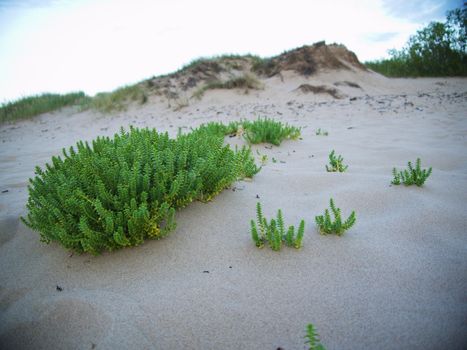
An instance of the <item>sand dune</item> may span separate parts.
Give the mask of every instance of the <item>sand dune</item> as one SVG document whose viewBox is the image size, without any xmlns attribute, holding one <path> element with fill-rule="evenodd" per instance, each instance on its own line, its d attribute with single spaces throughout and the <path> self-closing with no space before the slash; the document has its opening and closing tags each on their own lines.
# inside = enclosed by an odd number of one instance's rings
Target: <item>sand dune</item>
<svg viewBox="0 0 467 350">
<path fill-rule="evenodd" d="M 263 91 L 208 90 L 203 98 L 176 112 L 161 95 L 151 97 L 149 103 L 107 116 L 91 111 L 79 113 L 71 109 L 0 127 L 0 205 L 0 347 L 4 349 L 239 349 L 303 349 L 305 324 L 314 322 L 327 349 L 463 349 L 467 343 L 466 322 L 467 258 L 467 152 L 467 79 L 390 79 L 356 69 L 323 71 L 308 78 L 287 70 L 279 76 L 263 77 Z M 178 230 L 165 239 L 96 257 L 72 255 L 57 244 L 43 245 L 36 234 L 19 222 L 19 216 L 26 214 L 27 179 L 33 175 L 35 165 L 44 165 L 51 157 L 80 139 L 90 140 L 99 135 L 113 135 L 122 126 L 153 127 L 175 134 L 177 130 L 216 120 L 227 122 L 242 118 L 253 119 L 263 115 L 303 127 L 302 140 L 285 142 L 279 147 L 253 146 L 255 151 L 268 155 L 269 161 L 252 182 L 239 182 L 207 204 L 195 203 L 177 213 Z M 297 224 L 302 217 L 307 223 L 302 249 L 258 250 L 250 240 L 249 219 L 254 217 L 257 195 L 269 217 L 282 207 L 286 222 Z M 322 214 L 332 196 L 345 215 L 355 209 L 358 223 L 342 237 L 318 235 L 313 216 Z M 420 156 L 423 166 L 433 166 L 433 173 L 423 188 L 390 186 L 392 166 L 402 167 Z M 332 149 L 343 156 L 350 169 L 343 174 L 327 173 L 324 166 Z M 338 89 L 343 98 L 297 91 L 301 83 Z M 315 136 L 318 127 L 329 132 L 329 136 Z"/>
</svg>

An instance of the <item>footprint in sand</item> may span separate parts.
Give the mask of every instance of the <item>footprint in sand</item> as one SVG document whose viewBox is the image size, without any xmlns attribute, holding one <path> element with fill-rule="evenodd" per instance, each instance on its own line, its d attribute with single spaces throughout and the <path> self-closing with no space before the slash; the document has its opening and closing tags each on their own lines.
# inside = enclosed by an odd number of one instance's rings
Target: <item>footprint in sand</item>
<svg viewBox="0 0 467 350">
<path fill-rule="evenodd" d="M 14 216 L 10 216 L 0 221 L 0 246 L 2 246 L 13 238 L 17 231 L 19 223 L 19 218 Z"/>
</svg>

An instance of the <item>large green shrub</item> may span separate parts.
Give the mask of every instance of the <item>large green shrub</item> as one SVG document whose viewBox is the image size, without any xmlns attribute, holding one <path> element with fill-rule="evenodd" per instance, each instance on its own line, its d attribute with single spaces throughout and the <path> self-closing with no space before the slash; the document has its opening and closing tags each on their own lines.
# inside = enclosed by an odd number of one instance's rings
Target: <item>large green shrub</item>
<svg viewBox="0 0 467 350">
<path fill-rule="evenodd" d="M 239 178 L 253 175 L 259 170 L 255 165 L 249 148 L 243 148 L 235 152 L 224 144 L 223 136 L 213 135 L 200 128 L 186 135 L 179 135 L 174 140 L 165 133 L 159 133 L 155 130 L 131 128 L 129 132 L 122 130 L 112 138 L 100 137 L 90 143 L 78 141 L 76 149 L 63 150 L 64 157 L 52 157 L 52 164 L 46 164 L 45 170 L 36 167 L 36 177 L 30 180 L 27 218 L 21 218 L 30 228 L 39 231 L 44 242 L 57 241 L 72 250 L 97 254 L 105 250 L 112 250 L 127 246 L 138 245 L 148 238 L 162 238 L 175 228 L 174 211 L 195 200 L 208 201 Z"/>
</svg>

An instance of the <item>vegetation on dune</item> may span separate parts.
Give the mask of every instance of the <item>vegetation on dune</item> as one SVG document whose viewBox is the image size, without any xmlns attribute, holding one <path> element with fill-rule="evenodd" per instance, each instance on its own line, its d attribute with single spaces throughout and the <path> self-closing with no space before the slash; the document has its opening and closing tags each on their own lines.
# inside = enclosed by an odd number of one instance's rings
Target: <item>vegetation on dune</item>
<svg viewBox="0 0 467 350">
<path fill-rule="evenodd" d="M 390 50 L 389 53 L 391 57 L 388 59 L 366 62 L 366 66 L 375 71 L 390 77 L 412 77 L 435 76 L 467 76 L 467 5 L 464 4 L 463 8 L 458 8 L 448 12 L 446 21 L 444 23 L 438 22 L 432 22 L 424 28 L 418 31 L 415 35 L 411 36 L 405 46 L 400 50 Z"/>
<path fill-rule="evenodd" d="M 299 138 L 301 133 L 301 129 L 279 121 L 269 118 L 259 118 L 253 121 L 246 120 L 242 120 L 238 122 L 231 122 L 227 125 L 217 122 L 211 122 L 200 126 L 200 129 L 204 129 L 208 132 L 218 135 L 229 135 L 236 134 L 239 136 L 243 136 L 245 140 L 251 144 L 268 143 L 279 146 L 282 141 L 289 139 L 295 140 Z"/>
<path fill-rule="evenodd" d="M 181 73 L 189 70 L 193 71 L 200 71 L 208 69 L 213 71 L 219 73 L 226 69 L 219 63 L 223 63 L 229 67 L 234 69 L 239 67 L 235 65 L 232 66 L 230 61 L 243 60 L 253 56 L 249 54 L 245 55 L 229 54 L 223 54 L 223 55 L 208 57 L 201 57 L 193 60 L 175 72 L 175 74 Z"/>
<path fill-rule="evenodd" d="M 295 234 L 295 228 L 292 224 L 286 231 L 281 208 L 278 210 L 276 218 L 269 221 L 263 216 L 261 204 L 258 201 L 256 208 L 256 215 L 257 223 L 253 220 L 250 221 L 251 227 L 251 235 L 253 241 L 258 248 L 262 248 L 268 242 L 272 250 L 277 251 L 281 250 L 282 242 L 288 246 L 298 249 L 301 247 L 305 228 L 305 221 L 301 220 L 297 231 Z"/>
<path fill-rule="evenodd" d="M 252 56 L 251 71 L 257 74 L 269 77 L 273 76 L 278 73 L 278 67 L 276 62 L 271 58 L 262 58 L 258 56 Z"/>
<path fill-rule="evenodd" d="M 137 102 L 143 104 L 147 102 L 148 97 L 144 89 L 138 84 L 134 85 L 121 87 L 111 92 L 98 93 L 94 98 L 88 100 L 86 107 L 89 107 L 105 113 L 117 110 L 124 110 L 129 102 Z"/>
<path fill-rule="evenodd" d="M 97 254 L 103 251 L 138 245 L 146 239 L 160 239 L 175 228 L 175 210 L 193 201 L 208 201 L 238 179 L 253 177 L 260 169 L 256 164 L 250 148 L 245 146 L 232 150 L 229 145 L 224 145 L 224 137 L 244 127 L 258 133 L 260 128 L 268 129 L 273 125 L 277 135 L 266 133 L 267 138 L 255 137 L 255 141 L 264 142 L 270 139 L 280 143 L 283 138 L 288 138 L 291 132 L 299 133 L 299 129 L 268 119 L 259 119 L 255 121 L 232 122 L 226 125 L 219 123 L 204 124 L 186 134 L 179 132 L 176 138 L 169 138 L 168 133 L 159 133 L 153 129 L 141 129 L 132 128 L 127 132 L 123 130 L 112 138 L 100 137 L 90 143 L 78 142 L 76 147 L 63 151 L 63 157 L 52 157 L 52 161 L 42 169 L 36 166 L 36 176 L 30 180 L 27 218 L 21 218 L 29 227 L 40 232 L 43 242 L 57 241 L 70 250 Z M 300 226 L 296 237 L 293 229 L 283 236 L 287 244 L 300 248 L 304 222 Z M 279 219 L 277 229 L 284 235 Z"/>
<path fill-rule="evenodd" d="M 290 139 L 295 140 L 299 138 L 301 134 L 301 129 L 269 118 L 259 118 L 254 121 L 246 121 L 242 122 L 243 134 L 246 140 L 252 144 L 256 144 L 266 142 L 277 146 L 280 145 L 283 140 Z"/>
<path fill-rule="evenodd" d="M 328 209 L 325 209 L 324 215 L 316 216 L 315 220 L 321 234 L 325 235 L 328 234 L 335 234 L 339 236 L 342 236 L 346 230 L 350 229 L 355 223 L 356 221 L 355 211 L 352 211 L 351 215 L 344 222 L 341 217 L 341 208 L 336 208 L 333 200 L 331 197 L 330 202 L 330 207 L 332 212 L 334 216 L 334 221 L 331 217 Z"/>
<path fill-rule="evenodd" d="M 90 143 L 78 141 L 76 148 L 71 147 L 69 151 L 63 150 L 63 157 L 53 157 L 52 162 L 43 169 L 36 167 L 36 177 L 30 180 L 27 218 L 22 218 L 24 223 L 34 230 L 39 231 L 43 242 L 57 241 L 67 248 L 79 252 L 99 253 L 103 251 L 141 244 L 145 239 L 160 239 L 175 228 L 175 210 L 197 200 L 208 201 L 235 181 L 244 177 L 252 176 L 260 170 L 255 165 L 250 149 L 245 147 L 234 151 L 224 144 L 224 138 L 201 129 L 170 139 L 167 133 L 159 133 L 155 130 L 131 128 L 129 132 L 123 130 L 112 138 L 100 137 Z"/>
<path fill-rule="evenodd" d="M 419 187 L 423 186 L 426 180 L 432 173 L 432 168 L 426 169 L 421 169 L 421 162 L 420 158 L 417 158 L 415 168 L 413 168 L 412 164 L 409 160 L 408 165 L 408 169 L 401 171 L 397 171 L 397 169 L 393 167 L 393 179 L 391 183 L 395 185 L 400 185 L 401 183 L 407 186 L 413 185 L 417 185 Z"/>
<path fill-rule="evenodd" d="M 244 89 L 246 93 L 250 89 L 256 90 L 262 88 L 262 84 L 255 76 L 251 74 L 246 73 L 239 76 L 233 77 L 225 81 L 215 80 L 208 82 L 193 92 L 192 97 L 197 99 L 201 99 L 204 94 L 207 90 L 220 89 Z"/>
<path fill-rule="evenodd" d="M 0 122 L 13 121 L 33 117 L 43 113 L 54 111 L 67 106 L 78 106 L 82 109 L 86 109 L 91 108 L 105 113 L 117 110 L 124 110 L 129 102 L 138 102 L 142 104 L 146 102 L 148 97 L 145 91 L 139 84 L 122 87 L 108 93 L 100 93 L 93 97 L 87 96 L 84 92 L 79 92 L 64 94 L 58 94 L 46 93 L 22 98 L 18 100 L 6 103 L 0 106 Z"/>
<path fill-rule="evenodd" d="M 21 98 L 15 101 L 4 103 L 0 108 L 0 122 L 13 121 L 33 117 L 40 114 L 53 111 L 63 107 L 87 103 L 91 98 L 87 96 L 82 92 L 75 92 L 62 95 L 63 94 L 58 94 L 46 93 L 38 95 Z"/>
</svg>

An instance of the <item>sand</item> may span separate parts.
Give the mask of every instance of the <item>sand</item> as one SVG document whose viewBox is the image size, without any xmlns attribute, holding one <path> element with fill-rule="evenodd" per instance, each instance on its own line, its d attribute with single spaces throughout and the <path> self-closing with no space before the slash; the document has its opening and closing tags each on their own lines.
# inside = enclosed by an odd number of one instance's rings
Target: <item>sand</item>
<svg viewBox="0 0 467 350">
<path fill-rule="evenodd" d="M 244 95 L 241 91 L 208 91 L 203 99 L 175 112 L 162 97 L 151 97 L 148 104 L 110 115 L 68 109 L 9 125 L 0 126 L 0 349 L 278 349 L 304 349 L 305 325 L 314 323 L 327 349 L 465 349 L 467 342 L 467 124 L 467 79 L 387 79 L 372 73 L 326 72 L 308 79 L 291 74 L 264 80 L 265 89 Z M 284 142 L 281 146 L 257 145 L 252 148 L 270 159 L 252 182 L 239 182 L 206 204 L 196 202 L 177 213 L 177 230 L 162 241 L 148 241 L 140 246 L 98 256 L 71 254 L 57 244 L 44 245 L 37 234 L 18 221 L 26 213 L 27 185 L 36 165 L 43 166 L 52 156 L 81 139 L 91 140 L 99 135 L 113 135 L 122 126 L 153 127 L 175 134 L 179 127 L 185 128 L 216 120 L 226 122 L 243 118 L 253 119 L 265 115 L 303 128 L 301 140 Z M 297 225 L 302 217 L 307 223 L 302 250 L 284 248 L 279 252 L 256 248 L 250 238 L 249 219 L 254 217 L 258 199 L 269 217 L 282 207 L 286 223 Z M 315 215 L 322 214 L 332 196 L 345 215 L 355 209 L 358 223 L 342 237 L 319 235 L 314 222 Z M 390 185 L 392 167 L 404 167 L 419 156 L 423 166 L 433 166 L 433 173 L 423 188 Z M 347 173 L 326 173 L 327 154 L 334 148 L 349 166 Z M 345 97 L 338 99 L 326 94 L 303 93 L 296 88 L 301 84 L 324 85 L 337 88 Z M 329 132 L 329 136 L 315 136 L 318 127 Z M 355 82 L 360 89 L 339 82 Z"/>
</svg>

